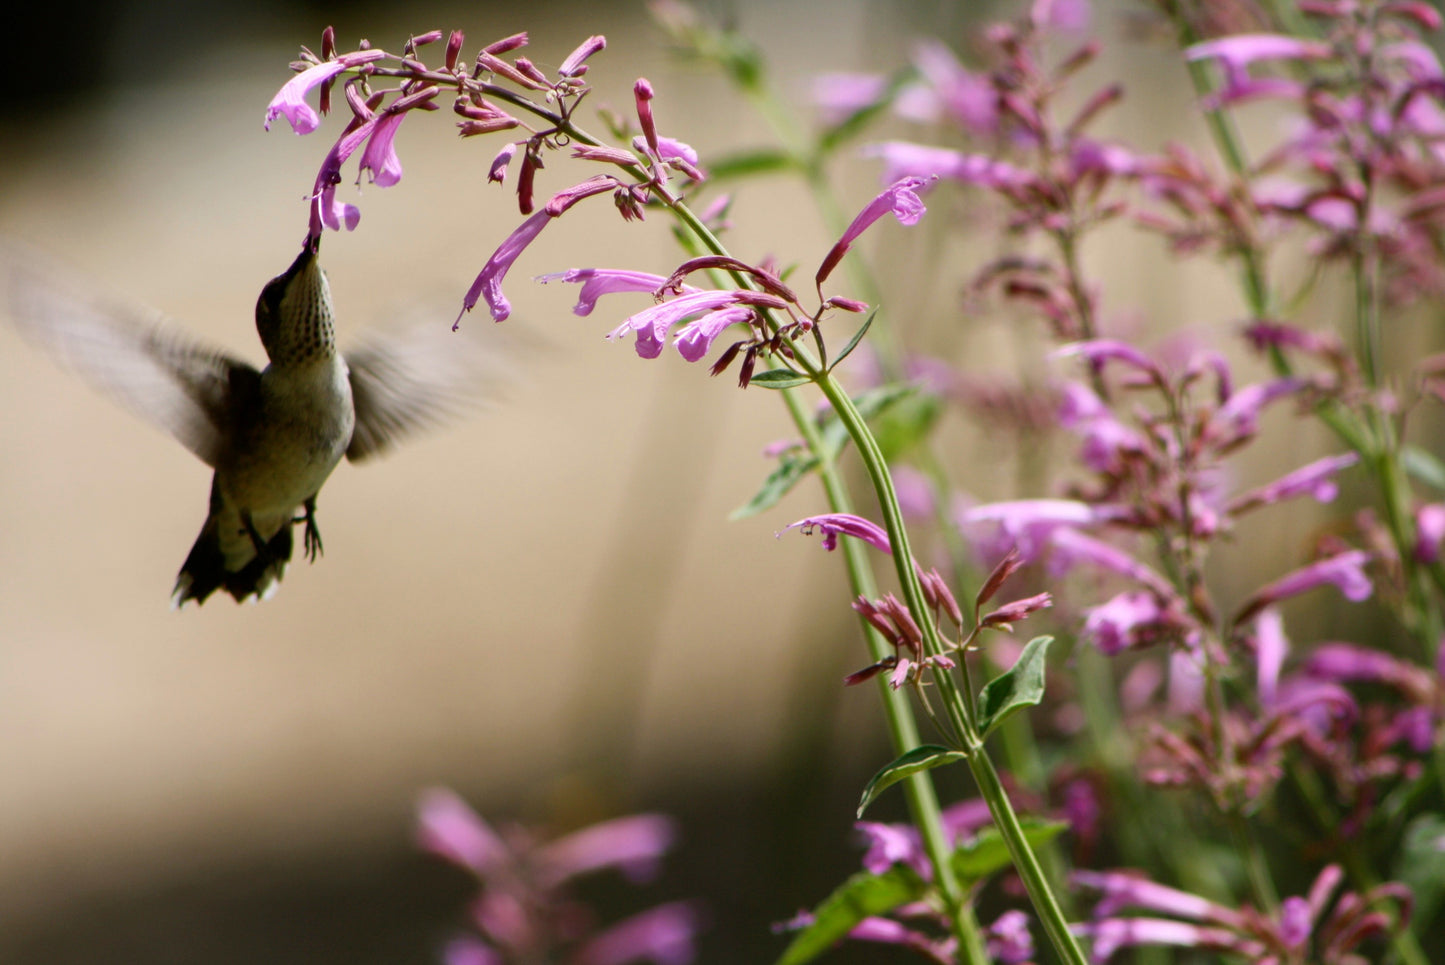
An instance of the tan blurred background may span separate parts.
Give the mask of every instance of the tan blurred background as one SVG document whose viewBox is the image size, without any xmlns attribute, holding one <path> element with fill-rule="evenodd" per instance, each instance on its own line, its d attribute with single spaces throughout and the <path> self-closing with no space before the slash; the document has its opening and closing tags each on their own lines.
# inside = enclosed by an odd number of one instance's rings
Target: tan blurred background
<svg viewBox="0 0 1445 965">
<path fill-rule="evenodd" d="M 671 809 L 684 819 L 683 865 L 665 897 L 697 894 L 713 903 L 718 946 L 708 961 L 748 960 L 777 947 L 766 931 L 857 863 L 846 837 L 857 782 L 883 760 L 871 693 L 838 693 L 837 676 L 860 662 L 838 561 L 776 529 L 823 506 L 810 484 L 763 518 L 727 523 L 769 469 L 759 450 L 790 432 L 781 407 L 763 392 L 740 393 L 671 354 L 652 364 L 601 338 L 625 309 L 607 301 L 591 319 L 570 315 L 574 292 L 530 283 L 532 275 L 588 264 L 667 271 L 679 260 L 662 222 L 623 226 L 603 201 L 573 211 L 522 258 L 506 285 L 528 347 L 517 355 L 518 382 L 497 406 L 374 465 L 339 468 L 319 500 L 327 555 L 314 566 L 295 561 L 274 600 L 238 607 L 225 597 L 173 614 L 167 593 L 205 512 L 209 471 L 170 439 L 115 407 L 0 327 L 0 962 L 426 962 L 460 917 L 466 883 L 411 853 L 411 805 L 419 787 L 452 784 L 488 814 L 570 824 L 633 809 Z M 98 288 L 159 308 L 199 337 L 260 362 L 251 309 L 262 284 L 289 264 L 303 231 L 306 193 L 337 122 L 304 139 L 260 119 L 297 48 L 333 22 L 344 48 L 362 35 L 395 50 L 408 31 L 463 26 L 468 45 L 530 29 L 533 60 L 554 65 L 590 32 L 607 34 L 591 106 L 628 107 L 631 80 L 651 78 L 661 128 L 709 153 L 768 139 L 718 77 L 668 59 L 640 4 L 423 6 L 265 7 L 221 4 L 102 7 L 86 22 L 40 24 L 20 41 L 46 54 L 37 89 L 73 70 L 93 79 L 72 97 L 17 104 L 0 137 L 0 229 L 80 271 Z M 396 318 L 431 315 L 444 327 L 471 278 L 517 218 L 509 193 L 482 183 L 494 146 L 455 139 L 445 117 L 408 121 L 397 141 L 406 175 L 397 188 L 363 190 L 359 231 L 327 237 L 323 253 L 346 339 Z M 726 9 L 770 57 L 784 92 L 799 100 L 811 71 L 894 68 L 917 33 L 956 40 L 964 18 L 952 4 L 757 2 Z M 740 191 L 733 244 L 740 255 L 812 263 L 831 241 L 791 185 L 756 184 Z M 1178 117 L 1177 66 L 1147 49 L 1122 66 L 1148 115 Z M 1196 303 L 1218 280 L 1187 274 L 1151 297 L 1165 312 Z M 1126 256 L 1099 269 L 1131 285 L 1153 268 Z M 858 164 L 845 179 L 854 206 L 867 197 L 874 171 Z M 915 285 L 912 309 L 946 304 L 952 293 Z M 545 193 L 577 180 L 560 160 L 542 174 Z M 465 321 L 470 337 L 487 338 L 491 324 L 481 309 Z M 892 223 L 886 243 L 909 251 Z"/>
</svg>

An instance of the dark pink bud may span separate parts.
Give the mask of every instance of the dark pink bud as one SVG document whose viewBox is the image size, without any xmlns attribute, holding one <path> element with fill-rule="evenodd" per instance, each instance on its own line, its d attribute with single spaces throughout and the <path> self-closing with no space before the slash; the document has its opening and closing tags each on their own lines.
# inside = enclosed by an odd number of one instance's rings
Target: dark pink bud
<svg viewBox="0 0 1445 965">
<path fill-rule="evenodd" d="M 484 49 L 486 53 L 496 56 L 527 45 L 529 35 L 525 32 L 520 32 L 487 45 Z"/>
<path fill-rule="evenodd" d="M 331 60 L 335 55 L 335 34 L 334 27 L 328 25 L 323 31 L 321 49 L 321 60 Z"/>
<path fill-rule="evenodd" d="M 494 158 L 489 168 L 488 177 L 488 182 L 503 183 L 505 178 L 506 170 L 512 159 L 518 146 L 515 141 L 504 146 Z"/>
<path fill-rule="evenodd" d="M 445 58 L 445 64 L 448 71 L 455 71 L 458 62 L 460 51 L 464 41 L 464 32 L 459 29 L 451 31 L 449 35 Z"/>
<path fill-rule="evenodd" d="M 505 78 L 525 88 L 542 91 L 550 89 L 550 85 L 544 82 L 538 82 L 528 75 L 485 49 L 478 55 L 477 66 L 480 70 L 492 73 Z"/>
<path fill-rule="evenodd" d="M 826 300 L 825 306 L 835 308 L 854 313 L 860 313 L 866 311 L 869 307 L 868 303 L 858 300 L 851 299 L 839 296 L 834 296 Z"/>
<path fill-rule="evenodd" d="M 657 132 L 651 106 L 651 101 L 654 96 L 654 91 L 649 82 L 644 78 L 639 78 L 634 85 L 634 93 L 638 118 L 646 143 L 655 157 L 659 150 Z"/>
<path fill-rule="evenodd" d="M 1018 547 L 1014 545 L 996 566 L 978 593 L 975 600 L 976 608 L 980 608 L 990 600 L 1007 580 L 1024 564 Z"/>
<path fill-rule="evenodd" d="M 618 183 L 616 179 L 609 175 L 599 175 L 556 193 L 546 205 L 546 211 L 555 218 L 580 201 L 588 197 L 614 190 Z"/>
<path fill-rule="evenodd" d="M 588 69 L 584 62 L 588 58 L 593 54 L 605 48 L 607 40 L 601 35 L 594 35 L 586 40 L 573 51 L 563 62 L 558 71 L 559 76 L 566 78 L 581 77 Z"/>
<path fill-rule="evenodd" d="M 517 69 L 532 80 L 535 84 L 551 86 L 545 75 L 527 58 L 517 58 L 514 62 Z"/>
<path fill-rule="evenodd" d="M 411 42 L 413 47 L 418 47 L 439 41 L 443 35 L 443 31 L 439 29 L 424 33 L 413 38 Z"/>
<path fill-rule="evenodd" d="M 1046 592 L 1035 596 L 1011 602 L 983 617 L 979 626 L 1010 630 L 1013 623 L 1024 619 L 1033 613 L 1052 606 L 1052 596 Z"/>
</svg>

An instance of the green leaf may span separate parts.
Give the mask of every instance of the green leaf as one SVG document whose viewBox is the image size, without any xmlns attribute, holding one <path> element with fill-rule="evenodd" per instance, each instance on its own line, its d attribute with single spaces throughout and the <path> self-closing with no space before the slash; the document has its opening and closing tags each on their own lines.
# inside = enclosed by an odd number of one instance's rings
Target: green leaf
<svg viewBox="0 0 1445 965">
<path fill-rule="evenodd" d="M 902 905 L 922 899 L 928 887 L 912 868 L 897 865 L 880 875 L 861 872 L 850 877 L 814 909 L 814 922 L 798 933 L 775 965 L 801 965 L 814 959 L 828 950 L 866 917 L 885 914 Z"/>
<path fill-rule="evenodd" d="M 866 785 L 856 814 L 860 819 L 869 804 L 886 788 L 915 774 L 934 768 L 966 759 L 966 753 L 938 745 L 922 745 L 907 752 L 877 772 Z"/>
<path fill-rule="evenodd" d="M 707 171 L 712 179 L 739 178 L 792 170 L 798 166 L 794 159 L 785 151 L 773 149 L 759 149 L 749 151 L 737 152 L 709 162 Z"/>
<path fill-rule="evenodd" d="M 773 369 L 752 376 L 748 383 L 750 387 L 755 386 L 777 390 L 795 387 L 813 382 L 809 376 L 802 375 L 787 369 Z"/>
<path fill-rule="evenodd" d="M 1445 464 L 1426 450 L 1413 446 L 1404 446 L 1401 451 L 1401 458 L 1403 466 L 1410 475 L 1436 489 L 1445 491 Z"/>
<path fill-rule="evenodd" d="M 865 420 L 875 419 L 894 405 L 918 391 L 918 385 L 895 383 L 870 390 L 853 398 L 854 405 Z M 832 458 L 837 458 L 849 440 L 846 429 L 830 409 L 820 429 L 823 442 Z"/>
<path fill-rule="evenodd" d="M 850 339 L 835 359 L 829 369 L 830 372 L 838 366 L 858 345 L 871 326 L 877 314 L 876 310 L 870 314 L 862 325 Z"/>
<path fill-rule="evenodd" d="M 1414 896 L 1415 905 L 1412 916 L 1412 926 L 1429 927 L 1445 899 L 1445 853 L 1440 844 L 1445 837 L 1445 816 L 1438 813 L 1426 813 L 1418 816 L 1410 824 L 1405 833 L 1393 877 L 1409 886 Z"/>
<path fill-rule="evenodd" d="M 729 518 L 733 520 L 747 518 L 772 507 L 803 478 L 819 465 L 817 458 L 810 455 L 783 456 L 779 464 L 769 475 L 759 490 L 748 503 L 733 511 Z"/>
<path fill-rule="evenodd" d="M 981 829 L 973 838 L 958 845 L 952 858 L 953 867 L 962 885 L 966 886 L 1004 870 L 1013 863 L 1003 836 L 993 824 Z M 1031 847 L 1038 848 L 1069 828 L 1069 823 L 1022 816 L 1019 821 L 1024 837 Z"/>
<path fill-rule="evenodd" d="M 985 737 L 1010 715 L 1024 707 L 1038 705 L 1044 694 L 1046 654 L 1048 646 L 1054 640 L 1050 635 L 1035 638 L 1026 645 L 1013 667 L 989 682 L 979 694 L 979 732 Z"/>
<path fill-rule="evenodd" d="M 901 400 L 878 418 L 873 426 L 874 435 L 886 460 L 892 462 L 912 449 L 928 436 L 942 411 L 940 400 L 930 393 L 918 392 L 906 399 Z"/>
</svg>

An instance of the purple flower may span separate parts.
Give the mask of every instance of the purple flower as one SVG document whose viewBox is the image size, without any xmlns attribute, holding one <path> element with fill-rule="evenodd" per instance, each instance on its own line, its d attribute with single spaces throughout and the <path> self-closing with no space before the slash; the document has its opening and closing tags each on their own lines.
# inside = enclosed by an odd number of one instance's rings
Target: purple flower
<svg viewBox="0 0 1445 965">
<path fill-rule="evenodd" d="M 1163 384 L 1163 375 L 1157 365 L 1139 350 L 1124 342 L 1106 339 L 1095 339 L 1071 343 L 1055 350 L 1054 355 L 1060 358 L 1077 356 L 1086 360 L 1095 371 L 1102 369 L 1105 362 L 1114 361 L 1123 363 L 1138 370 L 1156 384 Z"/>
<path fill-rule="evenodd" d="M 359 163 L 359 170 L 372 172 L 371 182 L 379 187 L 389 187 L 398 183 L 402 175 L 402 167 L 394 146 L 395 135 L 405 116 L 404 112 L 385 113 L 376 123 Z"/>
<path fill-rule="evenodd" d="M 1256 617 L 1255 640 L 1257 671 L 1257 686 L 1260 704 L 1267 709 L 1275 705 L 1280 673 L 1290 645 L 1284 633 L 1282 617 L 1274 607 L 1267 607 Z"/>
<path fill-rule="evenodd" d="M 418 800 L 418 842 L 420 847 L 481 875 L 507 860 L 507 849 L 495 832 L 456 793 L 444 788 L 434 788 L 422 792 Z"/>
<path fill-rule="evenodd" d="M 1034 944 L 1029 928 L 1029 916 L 1019 909 L 1012 909 L 1002 913 L 987 929 L 987 950 L 991 956 L 1009 965 L 1018 965 L 1032 960 L 1034 953 Z"/>
<path fill-rule="evenodd" d="M 506 961 L 503 956 L 480 939 L 472 936 L 464 936 L 451 940 L 444 948 L 441 955 L 444 965 L 505 965 Z"/>
<path fill-rule="evenodd" d="M 1245 605 L 1235 619 L 1239 622 L 1248 619 L 1265 607 L 1287 598 L 1298 595 L 1326 584 L 1334 584 L 1347 599 L 1353 602 L 1360 602 L 1371 596 L 1373 585 L 1363 569 L 1370 559 L 1370 553 L 1356 550 L 1344 552 L 1316 562 L 1288 574 L 1258 591 Z"/>
<path fill-rule="evenodd" d="M 1243 954 L 1260 955 L 1265 949 L 1259 942 L 1248 942 L 1227 929 L 1203 926 L 1167 919 L 1136 917 L 1107 919 L 1073 926 L 1076 931 L 1091 938 L 1093 943 L 1093 962 L 1106 962 L 1121 948 L 1148 944 L 1198 948 L 1208 950 L 1227 950 Z"/>
<path fill-rule="evenodd" d="M 690 292 L 632 315 L 616 328 L 607 334 L 608 339 L 622 338 L 630 331 L 636 333 L 635 349 L 638 355 L 646 359 L 657 358 L 662 352 L 668 331 L 675 325 L 697 315 L 704 315 L 739 306 L 760 305 L 781 308 L 785 304 L 774 296 L 743 290 L 704 290 Z M 729 310 L 727 317 L 727 325 L 742 320 L 741 316 Z M 694 345 L 689 347 L 689 353 L 695 349 Z M 701 337 L 693 334 L 694 339 Z"/>
<path fill-rule="evenodd" d="M 1445 537 L 1445 503 L 1433 503 L 1419 507 L 1415 514 L 1417 540 L 1414 555 L 1416 561 L 1428 565 L 1436 563 L 1440 558 L 1440 546 Z"/>
<path fill-rule="evenodd" d="M 996 523 L 1000 534 L 993 542 L 1002 545 L 1004 551 L 1016 545 L 1025 563 L 1037 559 L 1054 531 L 1062 527 L 1088 526 L 1106 520 L 1109 516 L 1098 508 L 1080 501 L 1057 499 L 1033 499 L 983 504 L 964 509 L 956 514 L 956 522 L 962 528 L 969 529 L 981 523 Z"/>
<path fill-rule="evenodd" d="M 856 515 L 836 513 L 806 518 L 789 525 L 784 529 L 801 528 L 805 535 L 810 535 L 816 528 L 823 532 L 823 548 L 830 551 L 836 548 L 838 534 L 846 535 L 864 540 L 883 552 L 892 553 L 891 545 L 886 531 L 870 521 Z"/>
<path fill-rule="evenodd" d="M 892 213 L 902 225 L 908 226 L 916 223 L 926 210 L 917 192 L 931 183 L 932 178 L 906 177 L 893 183 L 869 203 L 856 217 L 826 256 L 815 277 L 820 291 L 823 283 L 862 232 L 888 213 Z"/>
<path fill-rule="evenodd" d="M 640 292 L 657 293 L 669 280 L 659 275 L 633 270 L 584 268 L 539 276 L 536 280 L 544 284 L 559 280 L 580 285 L 578 300 L 572 311 L 579 316 L 588 316 L 594 309 L 597 301 L 602 295 L 621 292 Z M 697 292 L 696 288 L 684 285 L 683 292 Z"/>
<path fill-rule="evenodd" d="M 1153 882 L 1136 874 L 1120 872 L 1098 872 L 1081 870 L 1075 872 L 1072 877 L 1075 882 L 1101 892 L 1101 898 L 1094 911 L 1094 918 L 1109 917 L 1126 908 L 1135 907 L 1170 914 L 1178 917 L 1236 927 L 1245 924 L 1245 918 L 1235 911 L 1196 895 Z"/>
<path fill-rule="evenodd" d="M 910 93 L 908 111 L 914 119 L 935 121 L 941 108 L 968 133 L 986 136 L 994 133 L 998 125 L 998 97 L 988 76 L 966 69 L 958 60 L 950 49 L 940 42 L 930 40 L 919 43 L 913 51 L 912 61 L 926 81 L 926 95 L 917 90 Z M 919 118 L 920 111 L 928 116 Z"/>
<path fill-rule="evenodd" d="M 502 290 L 501 283 L 514 262 L 536 238 L 552 217 L 544 209 L 528 217 L 496 250 L 486 263 L 465 296 L 462 310 L 454 324 L 455 329 L 460 323 L 461 317 L 471 310 L 481 297 L 485 297 L 494 320 L 498 322 L 505 320 L 511 314 L 511 307 Z"/>
<path fill-rule="evenodd" d="M 1217 59 L 1227 71 L 1238 71 L 1255 61 L 1286 59 L 1321 59 L 1331 56 L 1331 49 L 1327 44 L 1279 34 L 1241 34 L 1214 39 L 1196 44 L 1185 50 L 1187 60 Z"/>
<path fill-rule="evenodd" d="M 910 826 L 874 822 L 860 821 L 855 823 L 855 827 L 864 837 L 868 846 L 862 860 L 863 867 L 872 874 L 881 875 L 898 863 L 912 868 L 925 878 L 931 877 L 931 866 L 923 850 L 920 838 L 916 829 Z"/>
<path fill-rule="evenodd" d="M 943 178 L 998 191 L 1007 191 L 1023 187 L 1033 177 L 1018 167 L 983 154 L 967 154 L 953 150 L 900 141 L 890 141 L 870 145 L 862 151 L 865 156 L 878 157 L 884 161 L 883 181 L 891 183 L 904 178 Z"/>
<path fill-rule="evenodd" d="M 537 851 L 536 860 L 545 881 L 550 884 L 606 867 L 616 866 L 631 881 L 649 880 L 657 873 L 660 858 L 672 845 L 675 835 L 675 824 L 663 815 L 644 814 L 621 818 L 590 826 L 549 843 Z"/>
<path fill-rule="evenodd" d="M 1358 454 L 1348 453 L 1338 456 L 1328 457 L 1309 463 L 1262 487 L 1237 497 L 1228 504 L 1225 512 L 1234 515 L 1259 506 L 1269 505 L 1302 495 L 1308 495 L 1322 503 L 1331 502 L 1339 492 L 1333 477 L 1336 473 L 1358 462 Z M 1445 513 L 1442 513 L 1442 526 L 1445 526 Z"/>
<path fill-rule="evenodd" d="M 314 65 L 301 72 L 283 85 L 267 107 L 264 123 L 264 127 L 267 131 L 276 117 L 284 114 L 297 135 L 312 133 L 319 125 L 319 118 L 315 111 L 306 103 L 305 98 L 311 89 L 332 78 L 346 69 L 348 65 L 342 61 L 338 60 Z M 379 57 L 383 52 L 377 51 Z"/>
<path fill-rule="evenodd" d="M 694 939 L 701 925 L 701 916 L 697 908 L 690 902 L 674 902 L 650 909 L 622 921 L 586 943 L 571 960 L 578 965 L 623 965 L 627 963 L 650 962 L 656 965 L 688 965 L 696 956 Z"/>
<path fill-rule="evenodd" d="M 1063 572 L 1082 562 L 1112 571 L 1147 586 L 1158 596 L 1165 599 L 1175 596 L 1174 588 L 1161 574 L 1118 548 L 1068 528 L 1060 528 L 1052 534 L 1051 542 L 1054 550 L 1052 560 Z"/>
<path fill-rule="evenodd" d="M 825 123 L 835 124 L 876 103 L 886 94 L 888 87 L 887 78 L 876 74 L 850 73 L 820 73 L 813 78 L 811 88 L 811 99 L 818 108 Z"/>
<path fill-rule="evenodd" d="M 1127 591 L 1117 595 L 1105 603 L 1088 610 L 1081 636 L 1093 644 L 1104 654 L 1114 656 L 1139 642 L 1139 629 L 1158 623 L 1164 614 L 1154 594 L 1142 591 Z"/>
</svg>

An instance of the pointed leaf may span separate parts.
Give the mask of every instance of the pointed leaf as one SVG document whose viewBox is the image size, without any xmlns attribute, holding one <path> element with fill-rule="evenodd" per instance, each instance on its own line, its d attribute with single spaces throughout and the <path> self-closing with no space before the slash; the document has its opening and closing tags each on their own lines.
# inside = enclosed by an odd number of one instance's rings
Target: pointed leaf
<svg viewBox="0 0 1445 965">
<path fill-rule="evenodd" d="M 867 318 L 861 326 L 854 334 L 835 359 L 830 367 L 830 372 L 834 369 L 856 348 L 871 326 L 878 312 L 874 311 Z"/>
<path fill-rule="evenodd" d="M 1410 475 L 1438 490 L 1445 490 L 1445 464 L 1428 451 L 1414 446 L 1404 446 L 1401 450 L 1401 458 L 1403 466 Z"/>
<path fill-rule="evenodd" d="M 729 518 L 735 520 L 746 518 L 770 508 L 781 500 L 794 485 L 818 466 L 817 457 L 809 456 L 785 456 L 766 479 L 757 493 L 744 505 L 733 511 Z"/>
<path fill-rule="evenodd" d="M 934 768 L 966 759 L 966 753 L 938 745 L 922 745 L 909 751 L 877 772 L 866 786 L 856 813 L 860 819 L 868 805 L 886 788 L 915 774 Z"/>
<path fill-rule="evenodd" d="M 798 933 L 775 965 L 802 965 L 828 950 L 865 918 L 885 914 L 902 905 L 922 899 L 928 887 L 912 868 L 896 865 L 883 874 L 877 875 L 861 872 L 850 877 L 814 909 L 814 922 Z"/>
<path fill-rule="evenodd" d="M 1047 648 L 1054 639 L 1050 636 L 1040 636 L 1028 642 L 1012 668 L 989 682 L 979 694 L 979 732 L 985 737 L 1011 714 L 1025 707 L 1036 705 L 1041 701 L 1044 691 Z"/>
<path fill-rule="evenodd" d="M 801 375 L 788 369 L 775 369 L 753 375 L 748 385 L 777 390 L 795 387 L 810 383 L 814 380 L 805 375 Z"/>
<path fill-rule="evenodd" d="M 798 167 L 797 163 L 787 152 L 773 149 L 760 149 L 726 155 L 719 159 L 710 159 L 708 166 L 709 178 L 715 181 L 787 171 Z"/>
<path fill-rule="evenodd" d="M 983 827 L 973 838 L 957 845 L 952 860 L 955 872 L 965 887 L 1005 869 L 1011 865 L 1012 859 L 1004 839 L 994 825 Z M 1023 816 L 1019 820 L 1025 838 L 1032 847 L 1038 848 L 1068 828 L 1067 822 L 1051 821 Z"/>
<path fill-rule="evenodd" d="M 1406 829 L 1395 868 L 1395 878 L 1410 887 L 1415 903 L 1412 915 L 1412 923 L 1418 934 L 1421 927 L 1428 928 L 1445 901 L 1445 843 L 1445 816 L 1438 813 L 1424 813 L 1415 818 Z"/>
</svg>

